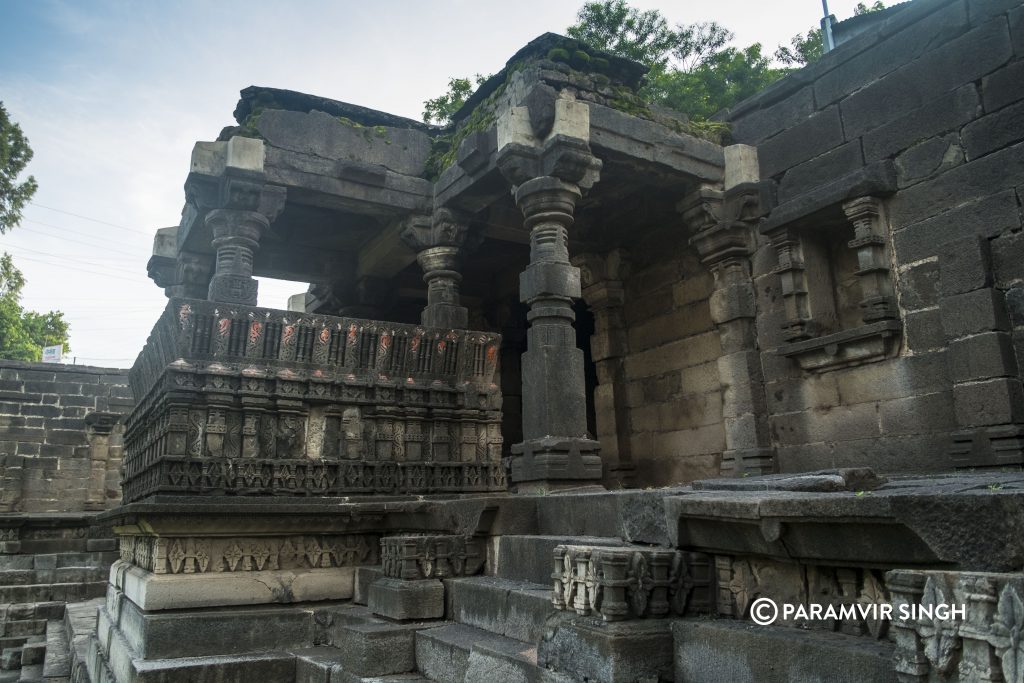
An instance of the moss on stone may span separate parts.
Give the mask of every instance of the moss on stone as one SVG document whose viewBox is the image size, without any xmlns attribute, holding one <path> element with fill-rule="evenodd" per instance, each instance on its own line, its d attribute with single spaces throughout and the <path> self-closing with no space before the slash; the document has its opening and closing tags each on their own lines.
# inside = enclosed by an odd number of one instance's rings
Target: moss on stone
<svg viewBox="0 0 1024 683">
<path fill-rule="evenodd" d="M 561 48 L 553 48 L 547 52 L 547 57 L 550 61 L 566 63 L 570 61 L 570 55 L 567 49 Z"/>
</svg>

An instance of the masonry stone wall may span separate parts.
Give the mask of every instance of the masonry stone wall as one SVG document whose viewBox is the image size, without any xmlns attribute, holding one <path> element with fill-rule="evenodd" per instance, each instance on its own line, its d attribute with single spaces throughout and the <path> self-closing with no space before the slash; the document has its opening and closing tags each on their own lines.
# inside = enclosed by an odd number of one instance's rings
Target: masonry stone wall
<svg viewBox="0 0 1024 683">
<path fill-rule="evenodd" d="M 0 493 L 0 511 L 33 513 L 101 510 L 116 506 L 120 500 L 121 429 L 116 419 L 130 409 L 133 403 L 126 370 L 72 365 L 27 363 L 0 360 Z"/>
<path fill-rule="evenodd" d="M 685 241 L 680 241 L 677 225 L 649 232 L 631 249 L 632 273 L 623 281 L 625 293 L 623 309 L 628 352 L 623 361 L 631 452 L 635 466 L 635 486 L 658 486 L 718 475 L 725 436 L 722 415 L 722 389 L 716 362 L 721 353 L 719 336 L 711 319 L 708 299 L 712 288 L 711 276 Z M 605 440 L 598 416 L 599 437 Z"/>
<path fill-rule="evenodd" d="M 758 312 L 758 333 L 773 442 L 781 471 L 794 471 L 833 466 L 870 465 L 883 471 L 936 470 L 959 466 L 1012 464 L 1019 459 L 1024 408 L 1019 369 L 1024 366 L 1024 241 L 1021 204 L 1024 193 L 1024 9 L 1017 0 L 918 0 L 811 66 L 789 76 L 727 114 L 736 142 L 757 146 L 761 177 L 776 182 L 778 204 L 762 224 L 760 247 L 753 262 Z M 841 227 L 844 203 L 861 196 L 876 196 L 881 202 L 887 254 L 897 304 L 898 346 L 885 356 L 811 372 L 778 351 L 791 343 L 784 336 L 786 294 L 779 281 L 781 234 L 805 240 L 803 260 L 832 260 L 832 288 L 808 280 L 809 298 L 831 296 L 842 328 L 841 311 L 857 312 L 844 297 L 838 257 L 813 252 L 814 231 L 828 222 L 839 251 L 854 232 Z"/>
</svg>

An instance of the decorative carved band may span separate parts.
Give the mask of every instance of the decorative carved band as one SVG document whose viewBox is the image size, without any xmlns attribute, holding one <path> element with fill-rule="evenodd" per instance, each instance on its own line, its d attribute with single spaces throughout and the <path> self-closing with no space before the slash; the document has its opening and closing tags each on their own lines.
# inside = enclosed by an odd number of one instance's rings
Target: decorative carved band
<svg viewBox="0 0 1024 683">
<path fill-rule="evenodd" d="M 885 577 L 893 599 L 893 639 L 896 643 L 895 668 L 900 681 L 935 681 L 943 683 L 974 681 L 1003 681 L 1017 683 L 1024 681 L 1024 578 L 1020 573 L 1009 574 L 912 570 L 893 570 Z M 940 606 L 962 608 L 966 614 L 954 619 L 938 619 Z M 916 606 L 916 613 L 907 619 L 903 613 Z"/>
<path fill-rule="evenodd" d="M 156 574 L 179 574 L 346 567 L 373 565 L 377 563 L 377 537 L 372 535 L 337 535 L 257 537 L 163 537 L 143 535 L 120 535 L 120 559 Z"/>
<path fill-rule="evenodd" d="M 662 549 L 641 549 L 622 547 L 559 545 L 554 549 L 554 562 L 552 603 L 557 610 L 574 610 L 581 615 L 596 614 L 609 621 L 689 614 L 706 611 L 710 604 L 712 578 L 708 556 L 704 554 Z"/>
<path fill-rule="evenodd" d="M 484 555 L 480 542 L 472 537 L 457 535 L 401 535 L 381 538 L 381 557 L 385 576 L 406 580 L 413 580 L 459 576 L 471 576 L 482 571 L 484 564 Z"/>
</svg>

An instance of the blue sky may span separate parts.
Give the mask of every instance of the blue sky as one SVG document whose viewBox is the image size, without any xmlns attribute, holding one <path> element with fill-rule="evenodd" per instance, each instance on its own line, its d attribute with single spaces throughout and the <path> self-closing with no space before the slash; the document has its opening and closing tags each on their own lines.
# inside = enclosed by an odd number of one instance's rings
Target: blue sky
<svg viewBox="0 0 1024 683">
<path fill-rule="evenodd" d="M 214 140 L 223 126 L 231 124 L 239 89 L 255 84 L 299 90 L 419 119 L 423 100 L 443 92 L 449 76 L 496 72 L 520 46 L 545 31 L 563 31 L 573 20 L 582 1 L 554 0 L 416 2 L 409 0 L 286 2 L 247 1 L 0 0 L 0 99 L 28 137 L 36 155 L 28 169 L 40 186 L 19 227 L 0 238 L 0 251 L 10 252 L 28 280 L 23 303 L 34 310 L 62 309 L 71 324 L 71 356 L 82 364 L 130 367 L 166 300 L 145 273 L 154 229 L 178 224 L 192 145 L 198 140 Z M 736 45 L 763 42 L 767 52 L 817 23 L 821 13 L 820 0 L 722 0 L 708 4 L 637 0 L 635 7 L 660 9 L 672 22 L 718 21 L 737 33 Z M 305 284 L 262 282 L 260 305 L 283 308 L 288 295 L 305 290 Z M 856 1 L 833 0 L 829 8 L 841 19 L 851 15 Z"/>
</svg>

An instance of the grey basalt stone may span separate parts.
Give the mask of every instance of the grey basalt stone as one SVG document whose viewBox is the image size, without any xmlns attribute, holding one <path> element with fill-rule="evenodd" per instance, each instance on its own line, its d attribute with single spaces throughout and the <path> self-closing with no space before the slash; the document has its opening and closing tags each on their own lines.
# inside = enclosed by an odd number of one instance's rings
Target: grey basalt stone
<svg viewBox="0 0 1024 683">
<path fill-rule="evenodd" d="M 416 620 L 440 618 L 444 616 L 445 594 L 443 583 L 439 579 L 405 580 L 383 577 L 374 582 L 370 587 L 367 606 L 372 613 L 396 620 Z"/>
</svg>

